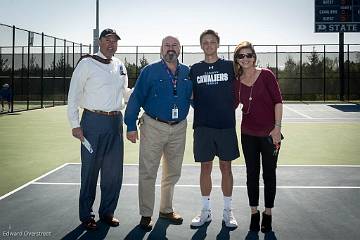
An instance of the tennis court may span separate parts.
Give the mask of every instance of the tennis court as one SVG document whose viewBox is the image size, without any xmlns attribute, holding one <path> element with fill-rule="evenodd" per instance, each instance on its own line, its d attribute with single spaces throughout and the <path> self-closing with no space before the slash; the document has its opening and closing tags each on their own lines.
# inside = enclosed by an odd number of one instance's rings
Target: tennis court
<svg viewBox="0 0 360 240">
<path fill-rule="evenodd" d="M 157 214 L 159 205 L 159 181 L 157 187 L 154 219 L 156 224 L 151 232 L 143 232 L 137 225 L 139 221 L 137 195 L 137 152 L 138 144 L 125 143 L 125 161 L 123 186 L 115 215 L 120 219 L 120 227 L 110 228 L 101 223 L 97 231 L 87 232 L 79 225 L 78 214 L 78 198 L 80 183 L 80 168 L 77 142 L 70 137 L 70 129 L 67 125 L 64 106 L 0 117 L 1 149 L 0 160 L 2 189 L 4 193 L 0 198 L 0 239 L 176 239 L 245 239 L 250 219 L 247 198 L 245 169 L 242 156 L 234 162 L 233 173 L 234 177 L 233 208 L 240 227 L 232 231 L 222 226 L 222 197 L 220 185 L 220 171 L 216 166 L 213 171 L 213 186 L 212 199 L 213 221 L 198 229 L 190 229 L 191 219 L 197 214 L 201 207 L 198 181 L 200 168 L 198 164 L 192 164 L 192 134 L 190 121 L 188 129 L 187 143 L 182 176 L 175 190 L 174 207 L 184 218 L 184 222 L 181 226 L 171 224 L 164 220 L 158 220 Z M 360 136 L 360 107 L 356 104 L 286 104 L 284 108 L 284 140 L 279 160 L 277 181 L 278 185 L 273 218 L 273 229 L 278 239 L 358 239 L 357 229 L 360 221 L 360 152 L 359 146 Z M 27 135 L 32 134 L 36 141 L 29 143 Z M 98 209 L 100 190 L 93 209 Z M 22 179 L 21 185 L 13 179 Z M 262 203 L 263 196 L 261 192 L 260 198 Z M 261 240 L 264 234 L 259 233 Z M 16 124 L 16 130 L 11 124 Z"/>
</svg>

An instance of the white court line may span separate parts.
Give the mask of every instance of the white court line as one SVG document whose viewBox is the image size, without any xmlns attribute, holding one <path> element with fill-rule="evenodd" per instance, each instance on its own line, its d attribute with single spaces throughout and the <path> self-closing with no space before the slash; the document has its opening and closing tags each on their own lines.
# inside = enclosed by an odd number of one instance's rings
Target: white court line
<svg viewBox="0 0 360 240">
<path fill-rule="evenodd" d="M 67 163 L 66 163 L 62 165 L 42 175 L 27 183 L 26 183 L 23 185 L 10 192 L 9 192 L 4 195 L 0 197 L 0 201 L 1 200 L 7 197 L 24 188 L 35 182 L 40 179 L 60 169 L 66 166 L 67 165 L 69 164 Z"/>
<path fill-rule="evenodd" d="M 316 120 L 360 120 L 360 118 L 346 117 L 341 118 L 337 117 L 336 118 L 324 117 L 311 117 L 311 119 L 315 121 Z M 292 117 L 284 117 L 282 120 L 286 122 L 288 120 L 304 120 L 304 118 Z M 302 123 L 300 122 L 290 122 L 293 123 Z M 322 123 L 320 122 L 315 122 L 318 123 Z M 312 121 L 311 123 L 313 123 Z M 326 121 L 325 123 L 327 123 Z"/>
<path fill-rule="evenodd" d="M 308 119 L 313 119 L 313 118 L 296 110 L 293 109 L 286 105 L 283 105 L 285 108 L 302 116 Z"/>
<path fill-rule="evenodd" d="M 282 189 L 360 189 L 360 186 L 277 186 L 277 188 Z M 32 185 L 63 185 L 78 186 L 81 184 L 79 183 L 61 183 L 41 182 L 33 182 Z M 186 188 L 200 188 L 200 185 L 188 184 L 176 184 L 175 187 Z M 136 187 L 139 185 L 137 184 L 122 184 L 122 186 Z M 245 188 L 248 186 L 244 185 L 236 185 L 232 187 L 235 188 Z M 217 188 L 221 188 L 221 186 L 219 185 L 214 185 L 211 187 Z M 160 187 L 161 185 L 156 183 L 155 187 Z M 264 186 L 260 186 L 261 189 Z"/>
<path fill-rule="evenodd" d="M 73 163 L 67 163 L 67 165 L 81 165 L 81 163 L 77 163 L 71 162 Z M 138 166 L 138 164 L 123 164 L 123 166 Z"/>
<path fill-rule="evenodd" d="M 276 165 L 279 167 L 343 167 L 356 168 L 360 168 L 360 165 Z M 232 165 L 235 166 L 240 166 L 238 165 Z"/>
<path fill-rule="evenodd" d="M 64 167 L 68 165 L 79 165 L 82 163 L 66 163 L 46 173 L 31 181 L 26 183 L 12 191 L 7 193 L 4 195 L 0 197 L 0 201 L 1 200 L 28 186 L 32 184 L 43 185 L 49 184 L 54 185 L 80 185 L 80 183 L 56 183 L 36 182 L 39 180 L 44 177 L 49 175 Z M 359 168 L 360 166 L 360 165 L 278 165 L 278 167 L 350 167 Z M 201 164 L 197 164 L 193 163 L 195 164 L 183 164 L 183 166 L 195 166 L 199 167 L 200 165 Z M 138 166 L 138 164 L 124 164 L 124 166 Z M 232 166 L 239 167 L 245 167 L 245 165 L 234 165 Z M 125 186 L 134 186 L 131 184 L 122 184 Z M 342 187 L 337 187 L 335 186 L 331 188 L 340 188 Z M 360 188 L 360 187 L 348 187 L 351 188 Z M 324 188 L 320 186 L 319 186 L 318 188 Z M 198 185 L 194 185 L 194 186 L 199 187 Z M 137 186 L 137 183 L 133 185 Z M 279 189 L 282 186 L 278 186 Z M 306 188 L 312 188 L 310 186 Z M 186 186 L 191 186 L 189 185 L 183 185 Z M 221 187 L 219 186 L 213 186 L 216 187 Z M 235 189 L 237 186 L 234 186 Z M 243 186 L 238 186 L 238 187 L 242 187 Z M 155 186 L 159 186 L 161 185 L 157 185 Z M 317 188 L 316 186 L 313 188 Z"/>
<path fill-rule="evenodd" d="M 359 165 L 300 165 L 302 164 L 294 165 L 283 165 L 279 164 L 278 167 L 352 167 L 356 168 L 360 167 L 360 163 Z M 188 164 L 182 164 L 182 166 L 191 166 L 200 167 L 200 163 L 192 163 Z M 232 164 L 233 167 L 245 167 L 245 164 Z M 124 164 L 124 166 L 139 166 L 139 164 Z M 69 163 L 66 165 L 81 165 L 81 163 Z M 216 166 L 218 166 L 217 164 Z"/>
</svg>

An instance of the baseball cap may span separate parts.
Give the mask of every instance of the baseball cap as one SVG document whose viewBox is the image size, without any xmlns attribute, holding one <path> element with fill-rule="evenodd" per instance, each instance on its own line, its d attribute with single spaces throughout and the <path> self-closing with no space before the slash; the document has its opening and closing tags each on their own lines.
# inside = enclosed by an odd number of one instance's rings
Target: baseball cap
<svg viewBox="0 0 360 240">
<path fill-rule="evenodd" d="M 115 35 L 119 41 L 121 39 L 118 35 L 115 30 L 108 28 L 106 29 L 104 29 L 101 33 L 99 39 L 102 39 L 100 38 L 105 37 L 111 35 Z"/>
</svg>

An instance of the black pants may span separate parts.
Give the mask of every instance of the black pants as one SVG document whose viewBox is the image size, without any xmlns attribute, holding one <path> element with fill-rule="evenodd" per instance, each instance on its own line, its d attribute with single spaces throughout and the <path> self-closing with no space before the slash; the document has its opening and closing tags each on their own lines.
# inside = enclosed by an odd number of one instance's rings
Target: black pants
<svg viewBox="0 0 360 240">
<path fill-rule="evenodd" d="M 260 164 L 260 158 L 262 164 L 263 172 L 264 188 L 265 208 L 273 208 L 276 192 L 276 179 L 277 155 L 274 156 L 274 145 L 265 137 L 249 136 L 251 135 L 242 134 L 241 137 L 242 148 L 246 164 L 247 178 L 247 187 L 249 202 L 250 207 L 255 207 L 259 205 L 259 186 Z"/>
</svg>

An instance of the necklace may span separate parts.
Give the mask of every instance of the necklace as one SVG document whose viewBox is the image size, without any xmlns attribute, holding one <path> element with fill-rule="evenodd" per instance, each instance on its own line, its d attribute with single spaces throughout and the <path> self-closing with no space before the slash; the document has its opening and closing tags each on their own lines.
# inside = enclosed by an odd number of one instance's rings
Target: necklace
<svg viewBox="0 0 360 240">
<path fill-rule="evenodd" d="M 253 89 L 255 85 L 256 80 L 255 75 L 256 77 L 256 70 L 255 70 L 253 75 L 254 76 L 250 77 L 250 79 L 255 78 L 253 81 L 252 85 L 250 87 L 250 91 L 248 101 L 249 101 L 248 103 L 248 107 L 246 112 L 242 109 L 244 115 L 246 115 L 250 113 L 251 104 L 253 99 Z M 240 85 L 241 87 L 241 84 Z M 241 89 L 240 90 L 241 92 Z"/>
<path fill-rule="evenodd" d="M 251 104 L 253 99 L 253 89 L 255 85 L 255 82 L 252 86 L 251 84 L 250 92 L 248 100 L 249 100 L 248 105 L 247 111 L 245 113 L 243 110 L 244 115 L 246 115 L 250 113 Z"/>
</svg>

